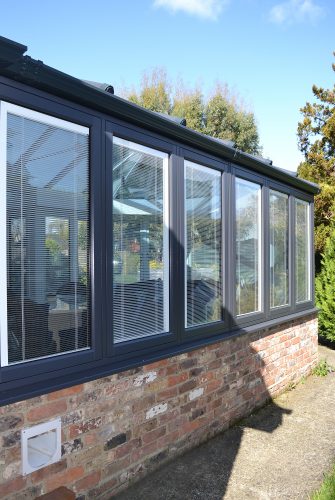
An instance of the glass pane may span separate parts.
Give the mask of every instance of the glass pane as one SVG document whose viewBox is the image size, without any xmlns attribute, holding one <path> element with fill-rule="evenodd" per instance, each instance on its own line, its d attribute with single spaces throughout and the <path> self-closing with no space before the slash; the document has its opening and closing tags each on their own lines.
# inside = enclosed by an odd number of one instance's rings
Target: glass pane
<svg viewBox="0 0 335 500">
<path fill-rule="evenodd" d="M 260 291 L 261 249 L 261 189 L 260 185 L 238 178 L 236 180 L 236 314 L 240 315 L 258 311 L 261 309 Z"/>
<path fill-rule="evenodd" d="M 158 334 L 169 330 L 169 274 L 167 177 L 168 159 L 167 155 L 114 138 L 113 153 L 113 241 L 114 248 L 113 261 L 113 304 L 114 342 L 118 343 L 129 340 Z"/>
<path fill-rule="evenodd" d="M 287 305 L 289 300 L 288 277 L 288 269 L 289 264 L 288 257 L 288 195 L 272 190 L 270 192 L 270 307 L 272 308 Z"/>
<path fill-rule="evenodd" d="M 310 299 L 310 250 L 309 245 L 310 237 L 309 214 L 309 205 L 307 202 L 300 200 L 295 200 L 296 224 L 295 223 L 296 243 L 296 302 L 302 302 Z"/>
<path fill-rule="evenodd" d="M 8 113 L 7 159 L 7 262 L 8 356 L 9 363 L 18 362 L 89 347 L 90 339 L 87 314 L 89 302 L 88 283 L 80 281 L 80 268 L 78 256 L 78 237 L 77 222 L 79 218 L 87 224 L 89 215 L 88 198 L 88 136 L 59 128 L 43 122 Z M 85 263 L 88 255 L 88 241 L 86 232 L 81 243 Z"/>
<path fill-rule="evenodd" d="M 186 327 L 222 320 L 221 263 L 221 173 L 209 168 L 186 162 L 185 167 L 185 199 L 186 263 L 185 275 L 186 285 Z"/>
<path fill-rule="evenodd" d="M 46 276 L 47 282 L 46 284 L 48 296 L 56 296 L 58 288 L 70 280 L 70 263 L 69 240 L 69 220 L 67 219 L 56 217 L 46 217 L 45 222 L 45 234 L 46 262 Z"/>
</svg>

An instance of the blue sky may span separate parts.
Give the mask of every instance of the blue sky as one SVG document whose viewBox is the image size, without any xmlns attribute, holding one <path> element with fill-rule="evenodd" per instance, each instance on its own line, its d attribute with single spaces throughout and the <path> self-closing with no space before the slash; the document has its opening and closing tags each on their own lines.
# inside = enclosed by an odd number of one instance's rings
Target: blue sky
<svg viewBox="0 0 335 500">
<path fill-rule="evenodd" d="M 311 88 L 314 83 L 328 87 L 334 86 L 334 74 L 331 68 L 335 46 L 335 0 L 132 0 L 114 1 L 60 0 L 53 2 L 32 0 L 17 2 L 5 0 L 1 7 L 0 34 L 27 45 L 29 55 L 76 77 L 113 84 L 117 93 L 122 86 L 138 86 L 144 70 L 159 66 L 165 67 L 172 80 L 181 77 L 190 86 L 200 84 L 206 94 L 218 80 L 225 82 L 238 92 L 256 116 L 264 155 L 272 159 L 277 166 L 295 170 L 301 159 L 296 144 L 296 128 L 301 115 L 298 109 L 313 98 Z"/>
</svg>

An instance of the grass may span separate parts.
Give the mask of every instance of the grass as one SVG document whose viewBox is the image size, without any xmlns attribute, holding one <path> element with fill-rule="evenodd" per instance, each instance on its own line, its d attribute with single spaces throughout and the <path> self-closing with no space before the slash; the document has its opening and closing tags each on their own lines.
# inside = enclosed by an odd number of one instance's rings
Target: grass
<svg viewBox="0 0 335 500">
<path fill-rule="evenodd" d="M 312 374 L 320 377 L 324 377 L 328 375 L 330 372 L 334 371 L 333 367 L 329 365 L 326 359 L 322 360 L 321 359 L 312 371 Z"/>
<path fill-rule="evenodd" d="M 326 475 L 324 481 L 319 490 L 314 493 L 310 498 L 310 500 L 334 500 L 335 498 L 335 466 L 334 464 L 333 468 L 330 473 Z"/>
</svg>

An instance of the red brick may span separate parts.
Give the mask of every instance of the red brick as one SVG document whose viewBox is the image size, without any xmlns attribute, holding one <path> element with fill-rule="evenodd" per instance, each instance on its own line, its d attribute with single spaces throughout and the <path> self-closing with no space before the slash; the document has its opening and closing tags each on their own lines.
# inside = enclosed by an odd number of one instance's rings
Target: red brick
<svg viewBox="0 0 335 500">
<path fill-rule="evenodd" d="M 66 412 L 67 408 L 67 403 L 65 399 L 55 400 L 57 401 L 50 402 L 44 405 L 35 407 L 28 411 L 27 416 L 27 420 L 30 422 L 37 422 L 41 420 L 44 420 L 48 418 L 56 417 Z"/>
<path fill-rule="evenodd" d="M 212 371 L 208 371 L 201 376 L 200 380 L 201 384 L 208 382 L 214 379 L 215 379 L 215 373 Z M 243 365 L 244 366 L 245 366 L 244 362 Z"/>
<path fill-rule="evenodd" d="M 90 494 L 90 498 L 98 498 L 102 495 L 104 495 L 107 491 L 111 491 L 116 486 L 118 482 L 117 479 L 112 479 L 107 481 L 91 491 Z"/>
<path fill-rule="evenodd" d="M 173 409 L 173 410 L 159 416 L 159 423 L 162 424 L 175 420 L 178 416 L 180 412 L 180 410 L 178 406 L 177 408 Z"/>
<path fill-rule="evenodd" d="M 197 429 L 201 426 L 202 423 L 201 420 L 194 420 L 190 422 L 185 422 L 187 423 L 183 424 L 181 429 L 182 433 L 183 434 L 187 434 Z"/>
<path fill-rule="evenodd" d="M 65 397 L 68 397 L 79 393 L 83 391 L 83 384 L 81 384 L 54 392 L 51 393 L 47 395 L 48 400 L 53 400 Z"/>
<path fill-rule="evenodd" d="M 73 453 L 58 463 L 31 474 L 25 484 L 26 478 L 17 478 L 0 486 L 0 498 L 20 498 L 32 491 L 47 491 L 62 483 L 76 489 L 77 495 L 88 492 L 90 498 L 110 497 L 124 487 L 120 483 L 121 474 L 125 481 L 138 477 L 143 469 L 143 464 L 158 456 L 166 456 L 166 450 L 170 447 L 169 458 L 173 457 L 205 438 L 210 436 L 242 417 L 256 406 L 263 404 L 270 394 L 276 395 L 283 391 L 290 380 L 297 382 L 302 375 L 308 373 L 312 364 L 316 363 L 316 330 L 313 321 L 307 326 L 300 320 L 244 336 L 233 341 L 228 340 L 168 359 L 161 360 L 138 369 L 134 369 L 27 401 L 0 408 L 0 415 L 6 415 L 5 424 L 12 425 L 8 417 L 12 415 L 17 419 L 25 415 L 26 424 L 32 421 L 42 421 L 61 414 L 63 423 L 63 443 L 80 435 L 83 446 L 79 453 Z M 16 428 L 4 434 L 6 467 L 20 458 L 19 439 L 15 434 Z M 155 370 L 158 379 L 148 385 L 137 388 L 132 385 L 135 376 Z M 168 402 L 170 410 L 146 421 L 146 412 L 155 405 Z M 128 440 L 112 450 L 103 450 L 105 444 L 115 435 L 126 434 Z M 201 386 L 205 389 L 202 397 L 189 402 L 188 391 Z"/>
<path fill-rule="evenodd" d="M 65 470 L 64 472 L 54 475 L 46 480 L 45 483 L 47 492 L 57 488 L 61 486 L 71 486 L 72 484 L 83 476 L 85 472 L 83 466 L 78 466 Z"/>
<path fill-rule="evenodd" d="M 175 430 L 175 431 L 169 433 L 159 439 L 157 443 L 159 449 L 164 448 L 172 443 L 173 443 L 177 442 L 180 436 L 180 432 L 179 430 Z"/>
<path fill-rule="evenodd" d="M 136 462 L 140 459 L 144 457 L 148 456 L 154 453 L 158 449 L 158 445 L 157 441 L 155 441 L 137 449 L 132 452 L 131 457 L 131 462 Z"/>
<path fill-rule="evenodd" d="M 198 386 L 198 382 L 195 380 L 190 380 L 186 382 L 179 387 L 179 393 L 182 394 L 191 390 Z"/>
<path fill-rule="evenodd" d="M 85 491 L 91 488 L 97 484 L 99 483 L 101 476 L 101 472 L 99 471 L 94 471 L 81 479 L 75 483 L 74 488 L 77 492 Z"/>
<path fill-rule="evenodd" d="M 170 375 L 168 378 L 168 385 L 169 387 L 173 386 L 178 385 L 188 379 L 188 374 L 186 373 L 180 373 L 182 374 L 174 375 Z"/>
<path fill-rule="evenodd" d="M 97 437 L 94 433 L 90 433 L 85 435 L 80 439 L 83 439 L 85 444 L 85 445 L 90 446 L 96 443 L 97 441 Z"/>
<path fill-rule="evenodd" d="M 151 406 L 155 403 L 155 396 L 154 394 L 150 394 L 137 400 L 133 403 L 132 408 L 133 413 L 136 413 L 142 410 L 144 410 Z"/>
<path fill-rule="evenodd" d="M 130 453 L 133 449 L 138 448 L 141 444 L 141 440 L 139 439 L 134 439 L 130 441 L 129 442 L 119 446 L 116 450 L 115 453 L 115 458 L 120 459 L 118 458 L 122 458 Z"/>
<path fill-rule="evenodd" d="M 221 380 L 211 380 L 206 386 L 206 393 L 208 393 L 217 389 L 221 386 Z"/>
<path fill-rule="evenodd" d="M 122 393 L 128 389 L 130 384 L 130 381 L 126 379 L 127 380 L 120 380 L 116 381 L 108 386 L 106 389 L 106 396 L 114 396 L 120 393 Z"/>
<path fill-rule="evenodd" d="M 144 444 L 146 444 L 156 440 L 166 434 L 166 427 L 162 427 L 153 430 L 142 436 L 142 440 Z"/>
<path fill-rule="evenodd" d="M 197 405 L 197 400 L 192 400 L 194 401 L 191 401 L 182 406 L 181 405 L 180 412 L 182 414 L 184 414 L 189 412 L 193 409 L 195 409 Z"/>
<path fill-rule="evenodd" d="M 163 390 L 159 392 L 158 393 L 156 396 L 156 401 L 159 402 L 176 397 L 178 393 L 177 387 L 176 386 L 172 386 L 172 387 Z"/>
<path fill-rule="evenodd" d="M 131 459 L 130 454 L 122 459 L 113 462 L 104 467 L 102 471 L 102 476 L 103 478 L 107 478 L 110 476 L 112 476 L 118 472 L 126 470 L 129 466 L 131 462 Z"/>
<path fill-rule="evenodd" d="M 182 425 L 188 421 L 186 415 L 183 415 L 176 418 L 173 420 L 168 424 L 168 428 L 169 432 L 174 432 L 175 430 L 179 430 L 182 426 Z"/>
<path fill-rule="evenodd" d="M 60 472 L 66 469 L 67 465 L 66 459 L 64 459 L 51 465 L 38 470 L 32 473 L 30 476 L 32 483 L 37 483 L 43 480 L 49 476 L 51 476 Z"/>
<path fill-rule="evenodd" d="M 76 496 L 74 492 L 71 490 L 63 486 L 61 486 L 55 490 L 37 497 L 36 500 L 75 500 Z M 33 493 L 35 499 L 35 492 L 29 492 L 29 489 L 28 489 L 26 497 L 30 498 Z M 26 492 L 21 492 L 24 493 Z"/>
<path fill-rule="evenodd" d="M 168 359 L 163 359 L 149 364 L 144 367 L 143 368 L 145 372 L 148 371 L 154 370 L 158 368 L 162 368 L 167 366 L 170 362 L 170 360 Z"/>
<path fill-rule="evenodd" d="M 75 424 L 70 426 L 69 431 L 69 436 L 71 439 L 76 437 L 82 434 L 98 428 L 102 425 L 102 418 L 101 416 L 89 420 L 84 422 L 80 424 Z"/>
<path fill-rule="evenodd" d="M 174 375 L 178 374 L 179 370 L 179 366 L 178 363 L 172 363 L 170 362 L 168 366 L 166 368 L 166 374 L 169 375 Z"/>
<path fill-rule="evenodd" d="M 20 477 L 18 477 L 10 481 L 0 484 L 0 498 L 4 499 L 9 495 L 13 493 L 19 493 L 26 485 L 26 478 Z M 19 496 L 16 497 L 19 498 Z"/>
</svg>

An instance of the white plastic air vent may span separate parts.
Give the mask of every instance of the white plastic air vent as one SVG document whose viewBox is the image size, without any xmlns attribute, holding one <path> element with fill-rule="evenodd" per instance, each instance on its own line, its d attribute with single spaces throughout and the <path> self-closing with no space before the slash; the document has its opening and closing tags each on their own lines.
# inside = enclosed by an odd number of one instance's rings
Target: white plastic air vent
<svg viewBox="0 0 335 500">
<path fill-rule="evenodd" d="M 21 431 L 21 443 L 22 471 L 23 475 L 29 474 L 48 465 L 55 463 L 61 459 L 61 419 L 59 418 L 48 422 L 43 423 Z"/>
</svg>

